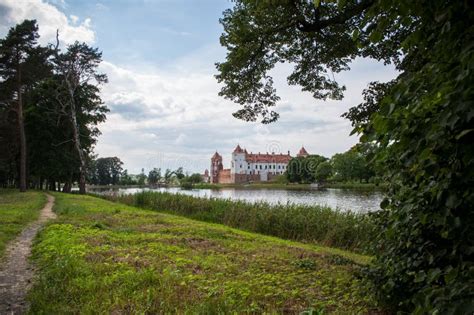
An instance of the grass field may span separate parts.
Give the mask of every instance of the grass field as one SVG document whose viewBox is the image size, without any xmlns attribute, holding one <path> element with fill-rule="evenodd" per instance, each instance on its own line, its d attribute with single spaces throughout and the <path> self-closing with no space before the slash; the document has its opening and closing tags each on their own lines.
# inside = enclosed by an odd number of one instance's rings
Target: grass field
<svg viewBox="0 0 474 315">
<path fill-rule="evenodd" d="M 221 225 L 196 221 L 173 215 L 140 209 L 89 196 L 70 195 L 55 193 L 58 218 L 41 232 L 33 248 L 34 260 L 39 267 L 39 280 L 30 293 L 31 314 L 57 314 L 61 313 L 84 314 L 129 314 L 200 313 L 206 314 L 229 313 L 297 313 L 307 310 L 313 314 L 332 313 L 340 314 L 365 313 L 376 309 L 369 294 L 364 289 L 357 275 L 362 265 L 367 264 L 370 258 L 341 250 L 299 243 L 242 231 Z"/>
<path fill-rule="evenodd" d="M 7 243 L 18 235 L 27 224 L 37 219 L 39 215 L 40 210 L 46 202 L 46 197 L 44 193 L 36 192 L 32 192 L 20 193 L 16 190 L 4 189 L 0 189 L 0 260 L 3 256 Z"/>
<path fill-rule="evenodd" d="M 376 234 L 375 227 L 371 219 L 370 215 L 351 212 L 339 211 L 326 206 L 315 205 L 311 206 L 305 205 L 285 204 L 271 205 L 263 201 L 254 203 L 236 200 L 228 200 L 215 198 L 211 199 L 163 192 L 140 192 L 135 194 L 121 195 L 106 195 L 102 197 L 114 201 L 118 201 L 132 206 L 176 214 L 203 221 L 224 224 L 232 227 L 291 240 L 317 243 L 324 245 L 363 253 L 367 253 L 371 246 L 371 242 Z"/>
</svg>

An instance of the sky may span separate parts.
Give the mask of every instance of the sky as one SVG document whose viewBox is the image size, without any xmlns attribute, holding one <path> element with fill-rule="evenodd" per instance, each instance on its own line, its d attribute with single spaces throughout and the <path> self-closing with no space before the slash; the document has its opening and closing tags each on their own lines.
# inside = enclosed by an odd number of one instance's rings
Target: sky
<svg viewBox="0 0 474 315">
<path fill-rule="evenodd" d="M 233 6 L 231 0 L 48 0 L 0 0 L 0 36 L 4 37 L 10 27 L 27 19 L 37 19 L 41 44 L 54 43 L 57 29 L 63 47 L 77 40 L 99 48 L 104 53 L 100 71 L 108 75 L 109 83 L 101 88 L 101 97 L 110 110 L 106 122 L 98 126 L 102 132 L 94 151 L 99 157 L 118 156 L 130 173 L 139 173 L 143 167 L 146 172 L 155 167 L 174 169 L 181 166 L 189 173 L 202 172 L 209 167 L 211 157 L 216 150 L 223 156 L 225 167 L 229 167 L 231 153 L 237 144 L 254 152 L 297 153 L 303 144 L 309 153 L 327 156 L 346 151 L 358 141 L 357 136 L 350 136 L 351 124 L 340 115 L 362 101 L 361 91 L 372 81 L 388 81 L 397 75 L 393 68 L 370 59 L 355 59 L 350 70 L 336 75 L 336 79 L 347 87 L 343 101 L 316 101 L 309 93 L 301 91 L 301 87 L 287 85 L 286 78 L 292 71 L 292 64 L 282 64 L 272 71 L 277 92 L 281 99 L 276 108 L 281 118 L 275 123 L 266 125 L 238 120 L 231 115 L 239 106 L 218 96 L 220 86 L 215 79 L 215 63 L 224 61 L 226 52 L 219 44 L 219 37 L 223 30 L 218 21 L 224 10 Z"/>
</svg>

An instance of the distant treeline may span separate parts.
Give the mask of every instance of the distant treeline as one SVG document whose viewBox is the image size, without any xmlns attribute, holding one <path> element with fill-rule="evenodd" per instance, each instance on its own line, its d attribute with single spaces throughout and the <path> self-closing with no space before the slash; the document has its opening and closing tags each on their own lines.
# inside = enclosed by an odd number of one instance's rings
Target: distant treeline
<svg viewBox="0 0 474 315">
<path fill-rule="evenodd" d="M 52 190 L 58 189 L 57 183 L 62 183 L 63 191 L 70 191 L 73 183 L 78 182 L 81 194 L 85 192 L 87 167 L 91 159 L 93 147 L 100 132 L 96 125 L 105 121 L 108 110 L 100 98 L 100 86 L 108 81 L 106 75 L 99 73 L 98 68 L 101 61 L 101 52 L 83 43 L 76 42 L 68 46 L 63 51 L 59 47 L 59 33 L 55 43 L 45 46 L 38 45 L 39 34 L 36 20 L 27 20 L 11 28 L 5 38 L 0 39 L 0 187 L 19 187 L 21 191 L 31 188 L 48 188 Z"/>
<path fill-rule="evenodd" d="M 296 157 L 290 160 L 285 176 L 288 182 L 296 183 L 310 183 L 317 182 L 321 183 L 332 182 L 366 182 L 364 183 L 372 182 L 376 184 L 380 183 L 381 173 L 373 161 L 373 157 L 377 148 L 371 145 L 360 143 L 344 153 L 338 153 L 334 155 L 330 159 L 320 155 L 311 155 L 304 157 Z"/>
<path fill-rule="evenodd" d="M 184 173 L 183 167 L 180 167 L 175 170 L 167 169 L 163 172 L 162 172 L 161 168 L 153 168 L 146 175 L 143 167 L 140 174 L 129 174 L 127 169 L 123 169 L 123 162 L 117 157 L 104 157 L 102 158 L 93 159 L 88 163 L 87 174 L 87 183 L 94 185 L 121 185 L 125 186 L 136 185 L 151 185 L 149 186 L 161 185 L 178 184 L 184 187 L 203 181 L 200 174 L 196 173 L 189 175 Z"/>
</svg>

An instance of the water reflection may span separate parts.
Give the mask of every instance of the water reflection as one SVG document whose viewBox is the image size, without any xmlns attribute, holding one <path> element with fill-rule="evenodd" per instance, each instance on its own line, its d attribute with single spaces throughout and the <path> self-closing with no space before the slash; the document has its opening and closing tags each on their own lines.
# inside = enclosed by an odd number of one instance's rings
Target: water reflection
<svg viewBox="0 0 474 315">
<path fill-rule="evenodd" d="M 243 200 L 251 202 L 261 201 L 265 201 L 272 204 L 282 203 L 284 204 L 289 203 L 309 205 L 326 205 L 334 209 L 349 210 L 362 213 L 380 210 L 380 203 L 383 198 L 383 193 L 378 191 L 366 191 L 339 189 L 309 190 L 258 189 L 240 189 L 228 188 L 216 190 L 210 189 L 198 189 L 184 190 L 180 188 L 158 188 L 154 189 L 146 188 L 120 188 L 118 189 L 99 189 L 93 190 L 90 192 L 103 193 L 107 193 L 132 194 L 141 191 L 157 191 L 190 195 L 196 197 L 229 199 L 236 200 Z"/>
</svg>

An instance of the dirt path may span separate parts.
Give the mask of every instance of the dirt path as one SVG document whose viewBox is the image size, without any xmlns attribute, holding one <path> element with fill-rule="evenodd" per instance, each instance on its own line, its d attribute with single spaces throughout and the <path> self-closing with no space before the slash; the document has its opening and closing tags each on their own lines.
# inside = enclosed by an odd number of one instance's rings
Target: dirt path
<svg viewBox="0 0 474 315">
<path fill-rule="evenodd" d="M 26 227 L 18 237 L 9 244 L 6 250 L 5 256 L 0 267 L 0 314 L 21 314 L 25 312 L 27 308 L 27 304 L 25 298 L 28 290 L 30 286 L 34 271 L 32 267 L 28 262 L 28 258 L 31 252 L 32 242 L 37 233 L 47 220 L 57 217 L 52 211 L 54 201 L 54 197 L 47 195 L 47 203 L 41 211 L 39 219 Z"/>
</svg>

